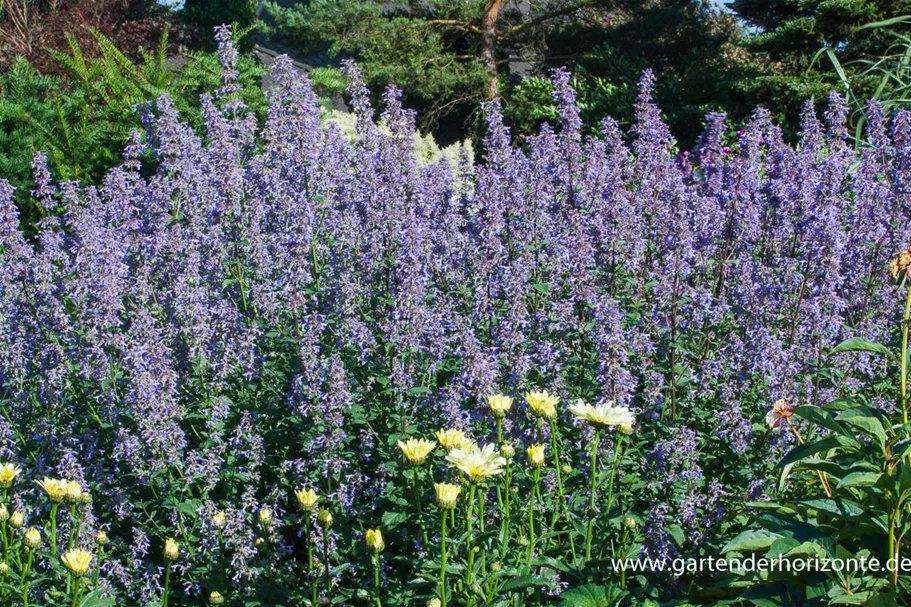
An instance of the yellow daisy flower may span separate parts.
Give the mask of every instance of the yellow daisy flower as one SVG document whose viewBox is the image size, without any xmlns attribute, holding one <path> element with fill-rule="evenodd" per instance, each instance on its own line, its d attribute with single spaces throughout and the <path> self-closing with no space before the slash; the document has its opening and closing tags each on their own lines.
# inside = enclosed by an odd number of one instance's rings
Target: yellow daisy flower
<svg viewBox="0 0 911 607">
<path fill-rule="evenodd" d="M 472 483 L 490 476 L 500 474 L 506 464 L 506 459 L 499 455 L 497 448 L 494 444 L 489 444 L 482 448 L 476 446 L 468 449 L 454 449 L 445 458 L 467 476 Z"/>
<path fill-rule="evenodd" d="M 405 441 L 398 441 L 397 445 L 408 461 L 414 465 L 423 463 L 428 455 L 436 448 L 436 442 L 423 439 L 410 438 Z"/>
</svg>

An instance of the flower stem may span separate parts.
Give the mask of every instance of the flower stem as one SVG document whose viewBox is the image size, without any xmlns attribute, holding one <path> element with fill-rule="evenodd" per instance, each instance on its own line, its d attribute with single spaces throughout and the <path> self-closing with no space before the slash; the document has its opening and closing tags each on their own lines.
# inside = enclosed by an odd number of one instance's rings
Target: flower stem
<svg viewBox="0 0 911 607">
<path fill-rule="evenodd" d="M 908 348 L 909 326 L 911 323 L 911 286 L 908 289 L 902 326 L 901 376 L 901 405 L 904 423 L 908 424 L 908 399 L 907 392 L 908 360 Z"/>
<path fill-rule="evenodd" d="M 96 588 L 98 587 L 100 572 L 103 560 L 104 554 L 104 547 L 99 545 L 99 550 L 98 554 L 97 563 L 94 576 L 93 586 Z"/>
<path fill-rule="evenodd" d="M 509 531 L 511 520 L 510 506 L 511 498 L 510 488 L 511 482 L 511 461 L 507 460 L 504 476 L 505 488 L 505 499 L 503 505 L 503 510 L 504 514 L 502 518 L 500 540 L 500 559 L 501 563 L 505 560 L 506 552 L 509 541 Z"/>
<path fill-rule="evenodd" d="M 562 479 L 562 475 L 557 437 L 557 428 L 554 420 L 550 420 L 551 438 L 552 452 L 553 450 L 558 493 L 558 500 L 560 504 L 559 511 L 556 507 L 553 512 L 551 523 L 551 528 L 554 528 L 559 516 L 559 512 L 563 512 L 567 526 L 571 525 L 568 507 L 564 495 Z M 576 553 L 574 544 L 574 540 L 571 533 L 568 534 L 573 561 L 575 562 L 576 558 Z"/>
<path fill-rule="evenodd" d="M 616 473 L 619 466 L 620 458 L 622 454 L 622 444 L 624 439 L 624 435 L 620 434 L 616 443 L 615 448 L 614 459 L 608 485 L 608 497 L 606 511 L 609 514 L 613 504 L 613 492 Z"/>
<path fill-rule="evenodd" d="M 58 504 L 52 502 L 50 514 L 50 542 L 52 555 L 57 556 L 57 546 L 56 542 L 57 534 L 57 525 L 56 521 L 57 517 Z"/>
<path fill-rule="evenodd" d="M 373 555 L 374 573 L 374 577 L 375 601 L 376 607 L 382 607 L 381 602 L 380 595 L 381 591 L 380 584 L 380 558 L 378 553 Z"/>
<path fill-rule="evenodd" d="M 313 556 L 313 541 L 311 535 L 310 519 L 308 515 L 308 520 L 306 532 L 307 543 L 307 550 L 308 568 L 307 572 L 311 587 L 312 593 L 312 605 L 316 606 L 317 600 L 317 586 L 315 577 L 313 574 L 314 567 Z"/>
<path fill-rule="evenodd" d="M 162 603 L 162 607 L 168 607 L 168 600 L 170 580 L 170 574 L 171 566 L 170 561 L 167 561 L 165 569 L 165 574 L 163 594 Z"/>
<path fill-rule="evenodd" d="M 419 469 L 417 465 L 412 466 L 413 478 L 413 496 L 415 508 L 425 547 L 429 545 L 428 533 L 423 519 L 422 506 L 418 483 L 419 475 Z"/>
<path fill-rule="evenodd" d="M 474 593 L 474 531 L 473 520 L 476 485 L 473 481 L 470 486 L 469 493 L 467 517 L 468 528 L 467 539 L 467 562 L 466 583 L 469 596 L 468 605 L 476 605 L 476 599 Z"/>
<path fill-rule="evenodd" d="M 446 539 L 446 528 L 447 510 L 442 510 L 441 515 L 441 560 L 440 583 L 440 597 L 441 607 L 446 607 L 447 600 L 446 585 L 447 552 Z"/>
<path fill-rule="evenodd" d="M 72 600 L 71 607 L 76 607 L 79 603 L 81 598 L 82 582 L 82 577 L 73 575 L 73 583 Z"/>
<path fill-rule="evenodd" d="M 600 440 L 600 429 L 596 429 L 591 451 L 590 476 L 589 515 L 586 532 L 585 562 L 588 563 L 591 559 L 591 549 L 595 512 L 595 498 L 598 474 L 597 469 L 597 457 Z"/>
<path fill-rule="evenodd" d="M 28 597 L 29 587 L 28 578 L 31 568 L 34 553 L 34 549 L 28 549 L 26 563 L 25 567 L 22 572 L 20 584 L 22 589 L 22 597 L 23 607 L 28 607 Z"/>
<path fill-rule="evenodd" d="M 535 506 L 535 501 L 538 491 L 539 474 L 540 468 L 536 466 L 533 473 L 533 485 L 531 501 L 529 505 L 529 540 L 527 558 L 527 564 L 530 572 L 533 555 L 535 540 L 534 520 Z"/>
<path fill-rule="evenodd" d="M 331 578 L 330 573 L 329 552 L 328 531 L 325 526 L 323 529 L 323 550 L 324 554 L 325 576 L 326 593 L 327 599 L 331 597 Z"/>
</svg>

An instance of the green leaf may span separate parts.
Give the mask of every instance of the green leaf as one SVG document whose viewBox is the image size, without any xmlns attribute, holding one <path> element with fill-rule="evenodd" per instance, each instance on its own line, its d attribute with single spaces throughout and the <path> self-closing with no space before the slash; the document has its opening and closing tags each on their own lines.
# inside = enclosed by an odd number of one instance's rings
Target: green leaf
<svg viewBox="0 0 911 607">
<path fill-rule="evenodd" d="M 757 530 L 747 530 L 742 532 L 728 543 L 722 550 L 722 554 L 734 551 L 741 552 L 756 551 L 765 549 L 769 547 L 777 540 L 784 537 L 780 535 L 764 529 Z"/>
<path fill-rule="evenodd" d="M 882 473 L 866 472 L 853 472 L 845 477 L 838 483 L 837 488 L 866 487 L 875 486 L 882 476 Z"/>
<path fill-rule="evenodd" d="M 855 439 L 854 433 L 846 426 L 838 422 L 834 416 L 827 410 L 820 407 L 804 405 L 796 407 L 792 413 L 797 416 L 838 433 L 853 440 Z"/>
<path fill-rule="evenodd" d="M 881 344 L 863 338 L 855 337 L 846 340 L 831 350 L 832 354 L 843 352 L 854 352 L 861 351 L 882 354 L 888 356 L 892 355 L 891 351 L 886 347 Z"/>
<path fill-rule="evenodd" d="M 84 596 L 80 602 L 80 607 L 111 607 L 116 605 L 116 601 L 113 597 L 105 596 L 104 589 L 97 589 Z"/>
<path fill-rule="evenodd" d="M 868 510 L 862 506 L 851 500 L 840 498 L 810 498 L 806 499 L 795 500 L 795 503 L 800 504 L 816 510 L 823 511 L 842 516 L 850 517 L 863 516 Z"/>
<path fill-rule="evenodd" d="M 404 512 L 390 511 L 383 512 L 382 521 L 382 526 L 386 528 L 393 529 L 408 520 L 408 514 Z"/>
<path fill-rule="evenodd" d="M 784 458 L 779 462 L 778 466 L 783 467 L 788 464 L 793 463 L 821 452 L 826 451 L 842 446 L 850 445 L 852 441 L 847 441 L 843 436 L 830 436 L 824 439 L 810 443 L 799 445 L 786 454 Z"/>
<path fill-rule="evenodd" d="M 865 607 L 899 607 L 894 594 L 877 594 L 871 598 L 865 603 Z"/>
<path fill-rule="evenodd" d="M 572 589 L 562 594 L 561 607 L 612 607 L 626 593 L 612 586 L 598 586 L 591 584 L 587 584 L 582 586 Z"/>
<path fill-rule="evenodd" d="M 541 576 L 533 575 L 526 575 L 513 578 L 506 582 L 500 589 L 501 592 L 513 592 L 523 590 L 530 587 L 553 587 L 553 582 L 550 580 Z"/>
<path fill-rule="evenodd" d="M 840 413 L 835 419 L 838 421 L 856 428 L 875 439 L 881 448 L 884 449 L 888 439 L 884 428 L 881 422 L 877 418 L 867 414 L 862 407 Z"/>
</svg>

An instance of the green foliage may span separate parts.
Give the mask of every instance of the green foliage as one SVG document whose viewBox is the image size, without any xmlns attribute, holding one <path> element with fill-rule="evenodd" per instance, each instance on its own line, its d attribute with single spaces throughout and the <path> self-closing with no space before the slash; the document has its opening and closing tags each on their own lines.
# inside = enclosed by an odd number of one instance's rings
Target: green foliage
<svg viewBox="0 0 911 607">
<path fill-rule="evenodd" d="M 566 66 L 576 74 L 574 81 L 589 130 L 597 130 L 604 115 L 611 115 L 623 123 L 630 123 L 637 81 L 644 69 L 653 68 L 659 81 L 658 100 L 666 111 L 673 130 L 688 144 L 696 139 L 705 112 L 724 108 L 737 118 L 749 114 L 740 94 L 730 83 L 740 75 L 729 73 L 741 67 L 724 55 L 724 48 L 739 35 L 733 20 L 697 1 L 662 0 L 648 3 L 594 0 L 543 5 L 533 3 L 522 12 L 507 3 L 497 19 L 497 93 L 504 101 L 505 113 L 513 128 L 525 133 L 535 131 L 543 121 L 555 117 L 547 71 L 550 67 Z M 304 54 L 321 53 L 356 59 L 368 82 L 375 90 L 394 83 L 405 91 L 407 104 L 419 110 L 423 128 L 437 128 L 445 115 L 462 130 L 481 101 L 490 97 L 490 78 L 481 51 L 482 18 L 488 5 L 487 1 L 403 3 L 398 10 L 381 1 L 320 0 L 287 8 L 273 2 L 265 5 L 272 24 L 263 26 L 268 35 L 281 38 Z M 512 67 L 524 61 L 534 66 L 533 75 L 518 78 Z"/>
<path fill-rule="evenodd" d="M 204 38 L 211 42 L 211 33 L 214 28 L 220 25 L 234 25 L 236 30 L 245 32 L 255 26 L 256 20 L 256 0 L 185 0 L 182 15 L 189 22 L 199 27 Z M 249 36 L 245 36 L 239 40 L 239 48 L 247 50 L 252 47 L 252 41 Z"/>
<path fill-rule="evenodd" d="M 845 76 L 852 80 L 858 99 L 873 96 L 873 88 L 869 79 L 863 77 L 864 66 L 857 61 L 883 56 L 895 42 L 885 30 L 861 26 L 868 23 L 891 18 L 907 10 L 907 3 L 900 0 L 733 0 L 731 7 L 752 29 L 753 33 L 743 39 L 743 48 L 752 55 L 751 66 L 737 82 L 737 88 L 750 99 L 771 108 L 777 108 L 780 115 L 787 116 L 793 123 L 803 103 L 808 99 L 824 100 L 830 90 L 838 88 Z M 819 49 L 830 49 L 829 53 L 820 58 Z M 846 73 L 837 74 L 844 67 Z"/>
<path fill-rule="evenodd" d="M 868 120 L 866 102 L 869 97 L 876 98 L 886 111 L 902 106 L 906 106 L 911 98 L 911 37 L 892 28 L 911 24 L 911 16 L 900 16 L 894 18 L 867 24 L 857 29 L 862 30 L 880 30 L 891 39 L 892 43 L 881 56 L 865 59 L 859 59 L 843 64 L 839 53 L 827 46 L 816 53 L 816 59 L 826 58 L 833 67 L 833 71 L 847 95 L 848 100 L 853 109 L 852 122 L 855 128 L 854 135 L 856 141 L 860 144 L 862 131 Z"/>
<path fill-rule="evenodd" d="M 268 34 L 287 40 L 303 53 L 328 52 L 332 55 L 356 58 L 368 84 L 377 89 L 393 84 L 403 89 L 412 101 L 428 109 L 424 121 L 433 122 L 440 116 L 460 108 L 471 112 L 486 93 L 487 75 L 477 55 L 477 42 L 470 36 L 441 28 L 430 20 L 478 19 L 483 7 L 481 2 L 448 3 L 438 2 L 427 3 L 425 10 L 409 14 L 390 14 L 379 1 L 352 2 L 344 0 L 320 0 L 287 8 L 276 3 L 266 3 L 266 9 L 274 21 L 274 25 L 263 27 Z"/>
<path fill-rule="evenodd" d="M 36 152 L 46 152 L 53 174 L 62 179 L 95 183 L 106 170 L 120 162 L 122 151 L 131 130 L 142 127 L 136 105 L 154 100 L 165 94 L 171 96 L 180 112 L 195 126 L 202 126 L 197 101 L 200 94 L 217 86 L 222 75 L 217 55 L 210 53 L 191 53 L 185 66 L 176 70 L 167 61 L 167 33 L 166 29 L 155 51 L 141 51 L 139 61 L 131 60 L 101 33 L 91 31 L 101 56 L 90 60 L 73 36 L 68 36 L 70 53 L 51 53 L 70 76 L 65 80 L 41 74 L 21 58 L 5 73 L 0 74 L 0 170 L 17 188 L 24 220 L 31 222 L 38 210 L 29 206 L 27 191 L 31 186 L 31 159 Z M 254 112 L 264 112 L 265 98 L 259 85 L 262 69 L 253 59 L 241 58 L 240 66 L 241 97 Z"/>
<path fill-rule="evenodd" d="M 812 604 L 896 605 L 896 599 L 911 590 L 911 572 L 896 559 L 904 558 L 899 547 L 911 529 L 911 470 L 907 456 L 911 448 L 911 425 L 908 420 L 907 363 L 907 338 L 899 352 L 894 354 L 885 346 L 862 338 L 851 338 L 833 349 L 832 354 L 857 353 L 882 357 L 898 367 L 898 387 L 869 386 L 837 398 L 824 406 L 797 406 L 787 424 L 796 442 L 779 464 L 780 488 L 778 501 L 747 503 L 754 512 L 754 528 L 743 531 L 729 542 L 723 550 L 727 558 L 763 557 L 768 561 L 754 570 L 733 572 L 729 585 L 747 589 L 742 598 L 755 605 L 782 605 L 816 601 Z M 892 415 L 873 405 L 872 399 L 885 396 L 900 404 Z M 901 325 L 906 336 L 909 317 L 907 309 Z M 804 569 L 792 568 L 796 564 L 804 564 Z"/>
</svg>

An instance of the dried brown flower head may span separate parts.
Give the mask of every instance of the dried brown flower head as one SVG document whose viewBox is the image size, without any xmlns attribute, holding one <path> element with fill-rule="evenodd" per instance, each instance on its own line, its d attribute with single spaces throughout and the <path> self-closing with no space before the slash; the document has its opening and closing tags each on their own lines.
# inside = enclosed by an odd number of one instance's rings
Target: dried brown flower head
<svg viewBox="0 0 911 607">
<path fill-rule="evenodd" d="M 889 265 L 889 269 L 893 277 L 897 279 L 901 271 L 911 266 L 911 248 L 909 248 L 899 252 Z"/>
</svg>

